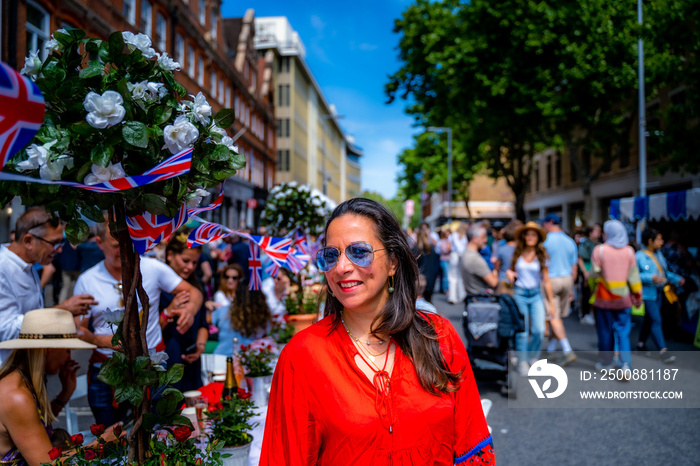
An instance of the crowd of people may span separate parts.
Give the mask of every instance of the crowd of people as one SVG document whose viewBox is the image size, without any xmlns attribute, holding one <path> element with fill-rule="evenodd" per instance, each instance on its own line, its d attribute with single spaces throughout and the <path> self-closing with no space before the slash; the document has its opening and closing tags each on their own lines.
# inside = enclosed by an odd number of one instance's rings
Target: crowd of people
<svg viewBox="0 0 700 466">
<path fill-rule="evenodd" d="M 420 273 L 425 276 L 429 287 L 437 282 L 434 289 L 445 295 L 451 305 L 463 301 L 467 295 L 495 294 L 511 294 L 523 316 L 525 331 L 516 336 L 515 349 L 518 355 L 518 370 L 526 375 L 530 365 L 541 357 L 542 352 L 557 355 L 556 364 L 567 365 L 578 359 L 566 334 L 565 319 L 575 311 L 581 324 L 595 326 L 601 353 L 600 367 L 631 367 L 631 349 L 670 363 L 676 359 L 666 345 L 664 333 L 677 334 L 679 315 L 692 315 L 697 312 L 698 262 L 676 239 L 666 246 L 660 231 L 647 227 L 640 245 L 629 241 L 629 231 L 620 221 L 613 220 L 576 231 L 572 236 L 564 233 L 559 215 L 549 213 L 539 223 L 531 221 L 525 224 L 517 220 L 506 223 L 486 221 L 445 225 L 433 231 L 424 222 L 418 230 L 408 234 L 420 267 Z M 630 339 L 632 307 L 643 310 L 644 316 L 638 342 L 632 346 Z M 655 346 L 652 351 L 647 345 L 650 336 Z M 424 298 L 430 302 L 432 293 L 426 291 Z M 669 302 L 667 296 L 677 296 L 677 301 Z"/>
</svg>

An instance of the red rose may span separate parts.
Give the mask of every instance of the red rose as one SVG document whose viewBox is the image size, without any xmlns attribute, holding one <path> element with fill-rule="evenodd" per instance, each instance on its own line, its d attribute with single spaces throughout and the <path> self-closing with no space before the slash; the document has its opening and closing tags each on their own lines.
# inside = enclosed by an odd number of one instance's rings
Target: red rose
<svg viewBox="0 0 700 466">
<path fill-rule="evenodd" d="M 113 428 L 113 432 L 115 436 L 115 437 L 119 438 L 122 432 L 122 424 L 116 424 Z"/>
<path fill-rule="evenodd" d="M 201 466 L 203 465 L 203 461 L 202 459 L 198 457 L 195 461 L 195 466 Z"/>
<path fill-rule="evenodd" d="M 245 400 L 251 397 L 251 394 L 243 389 L 239 388 L 237 392 L 237 395 L 239 399 Z"/>
<path fill-rule="evenodd" d="M 95 459 L 97 455 L 96 455 L 95 451 L 88 449 L 84 451 L 84 459 L 88 461 L 94 460 Z"/>
<path fill-rule="evenodd" d="M 181 443 L 186 441 L 190 436 L 193 430 L 193 429 L 188 426 L 179 426 L 173 430 L 173 435 L 177 441 Z"/>
<path fill-rule="evenodd" d="M 105 431 L 105 425 L 103 424 L 94 424 L 90 426 L 90 430 L 93 435 L 97 437 L 98 436 L 102 435 Z"/>
<path fill-rule="evenodd" d="M 240 345 L 240 347 L 241 351 L 245 351 L 246 350 L 246 346 L 244 345 Z"/>
<path fill-rule="evenodd" d="M 73 445 L 78 446 L 82 445 L 84 441 L 84 437 L 82 433 L 80 433 L 72 436 L 71 435 L 71 440 Z"/>
<path fill-rule="evenodd" d="M 59 447 L 54 447 L 48 452 L 51 460 L 55 460 L 61 457 L 62 453 L 62 449 Z"/>
<path fill-rule="evenodd" d="M 161 459 L 161 466 L 166 466 L 166 462 L 165 461 L 166 457 L 164 453 L 163 453 L 160 455 Z"/>
</svg>

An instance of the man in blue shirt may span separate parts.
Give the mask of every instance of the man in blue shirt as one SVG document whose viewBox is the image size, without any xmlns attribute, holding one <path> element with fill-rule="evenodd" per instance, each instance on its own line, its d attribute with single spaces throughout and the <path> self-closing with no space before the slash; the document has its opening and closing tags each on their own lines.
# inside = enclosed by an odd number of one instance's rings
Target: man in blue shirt
<svg viewBox="0 0 700 466">
<path fill-rule="evenodd" d="M 563 366 L 569 364 L 577 359 L 568 340 L 562 319 L 568 316 L 570 312 L 570 303 L 573 291 L 573 285 L 576 279 L 578 257 L 577 244 L 561 229 L 561 218 L 555 214 L 548 214 L 543 221 L 543 226 L 547 234 L 546 240 L 543 244 L 549 254 L 549 276 L 551 281 L 554 300 L 554 309 L 549 309 L 549 321 L 552 333 L 547 351 L 555 351 L 558 341 L 564 354 L 556 363 Z"/>
</svg>

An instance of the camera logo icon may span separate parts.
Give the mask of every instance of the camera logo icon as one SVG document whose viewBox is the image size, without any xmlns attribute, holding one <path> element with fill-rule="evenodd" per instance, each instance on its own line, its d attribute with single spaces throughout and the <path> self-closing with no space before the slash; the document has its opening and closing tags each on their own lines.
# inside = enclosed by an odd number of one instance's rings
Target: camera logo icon
<svg viewBox="0 0 700 466">
<path fill-rule="evenodd" d="M 554 398 L 558 397 L 566 390 L 568 383 L 568 378 L 565 371 L 559 365 L 552 363 L 548 363 L 546 359 L 541 359 L 536 362 L 529 368 L 528 375 L 528 380 L 538 398 Z M 556 389 L 551 391 L 553 378 L 557 382 Z M 543 379 L 541 387 L 538 379 Z"/>
</svg>

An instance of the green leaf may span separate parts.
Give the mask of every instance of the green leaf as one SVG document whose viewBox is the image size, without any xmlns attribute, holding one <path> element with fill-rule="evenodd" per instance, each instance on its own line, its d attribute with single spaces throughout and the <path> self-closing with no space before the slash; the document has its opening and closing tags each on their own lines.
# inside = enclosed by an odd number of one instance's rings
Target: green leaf
<svg viewBox="0 0 700 466">
<path fill-rule="evenodd" d="M 152 116 L 153 124 L 158 125 L 162 125 L 169 121 L 171 117 L 173 109 L 167 106 L 156 106 L 151 110 Z"/>
<path fill-rule="evenodd" d="M 146 369 L 148 370 L 143 370 L 137 373 L 135 380 L 136 384 L 143 386 L 154 386 L 158 384 L 159 380 L 157 372 L 152 369 Z"/>
<path fill-rule="evenodd" d="M 246 160 L 245 155 L 241 153 L 235 154 L 231 153 L 234 155 L 229 159 L 229 168 L 236 169 L 241 169 L 245 167 L 246 165 Z"/>
<path fill-rule="evenodd" d="M 214 148 L 208 151 L 207 158 L 216 161 L 226 161 L 232 156 L 232 152 L 226 146 L 219 144 L 214 144 Z M 211 146 L 213 144 L 207 144 L 207 146 Z"/>
<path fill-rule="evenodd" d="M 62 82 L 66 77 L 66 72 L 63 68 L 58 60 L 50 60 L 44 66 L 42 69 L 43 76 L 48 80 L 56 82 Z"/>
<path fill-rule="evenodd" d="M 171 385 L 177 382 L 182 379 L 184 372 L 184 364 L 174 364 L 165 372 L 160 375 L 160 385 Z"/>
<path fill-rule="evenodd" d="M 222 169 L 224 170 L 219 170 L 215 171 L 213 175 L 217 181 L 223 181 L 233 176 L 237 173 L 237 170 L 233 169 Z"/>
<path fill-rule="evenodd" d="M 158 424 L 159 420 L 157 416 L 155 414 L 151 413 L 145 413 L 143 416 L 143 426 L 146 431 L 150 431 Z"/>
<path fill-rule="evenodd" d="M 109 48 L 108 53 L 112 57 L 122 56 L 124 50 L 125 44 L 122 35 L 121 31 L 116 31 L 110 35 L 108 40 Z"/>
<path fill-rule="evenodd" d="M 149 366 L 150 362 L 150 357 L 146 356 L 139 356 L 134 360 L 133 371 L 135 373 L 141 371 L 145 369 Z"/>
<path fill-rule="evenodd" d="M 70 128 L 72 132 L 73 132 L 79 135 L 90 135 L 98 131 L 97 129 L 92 127 L 90 124 L 83 120 L 72 124 Z"/>
<path fill-rule="evenodd" d="M 171 425 L 180 426 L 180 425 L 192 427 L 193 428 L 192 424 L 190 419 L 184 416 L 180 415 L 176 415 L 172 417 L 171 416 L 170 423 Z"/>
<path fill-rule="evenodd" d="M 225 129 L 229 127 L 234 123 L 235 119 L 235 113 L 233 109 L 224 108 L 217 112 L 214 118 L 215 121 L 218 126 Z"/>
<path fill-rule="evenodd" d="M 137 385 L 133 384 L 122 384 L 115 388 L 114 398 L 117 403 L 121 403 L 127 401 L 136 406 L 140 405 L 143 400 L 143 388 Z"/>
<path fill-rule="evenodd" d="M 96 76 L 100 76 L 104 70 L 104 65 L 97 61 L 93 61 L 86 67 L 80 70 L 79 77 L 85 79 L 90 78 Z"/>
<path fill-rule="evenodd" d="M 104 216 L 101 209 L 93 205 L 86 205 L 80 208 L 81 214 L 90 220 L 100 223 L 105 222 Z"/>
<path fill-rule="evenodd" d="M 166 214 L 167 212 L 166 202 L 163 197 L 152 193 L 148 193 L 143 195 L 142 200 L 143 206 L 149 213 L 157 215 Z"/>
<path fill-rule="evenodd" d="M 108 166 L 112 158 L 114 150 L 113 146 L 101 144 L 97 144 L 91 148 L 90 158 L 92 163 L 99 166 L 104 167 Z"/>
<path fill-rule="evenodd" d="M 122 126 L 122 134 L 126 142 L 137 147 L 144 148 L 148 148 L 148 128 L 142 122 L 136 121 L 130 121 Z"/>
<path fill-rule="evenodd" d="M 172 387 L 168 387 L 163 391 L 162 396 L 163 397 L 172 397 L 177 401 L 183 400 L 184 396 L 181 391 L 177 389 Z"/>
<path fill-rule="evenodd" d="M 72 219 L 66 223 L 65 232 L 67 238 L 71 243 L 75 245 L 80 244 L 86 240 L 88 236 L 89 232 L 89 228 L 86 222 L 80 219 Z"/>
<path fill-rule="evenodd" d="M 157 403 L 156 408 L 156 412 L 159 417 L 164 417 L 172 415 L 177 407 L 177 401 L 172 397 L 162 397 Z"/>
</svg>

